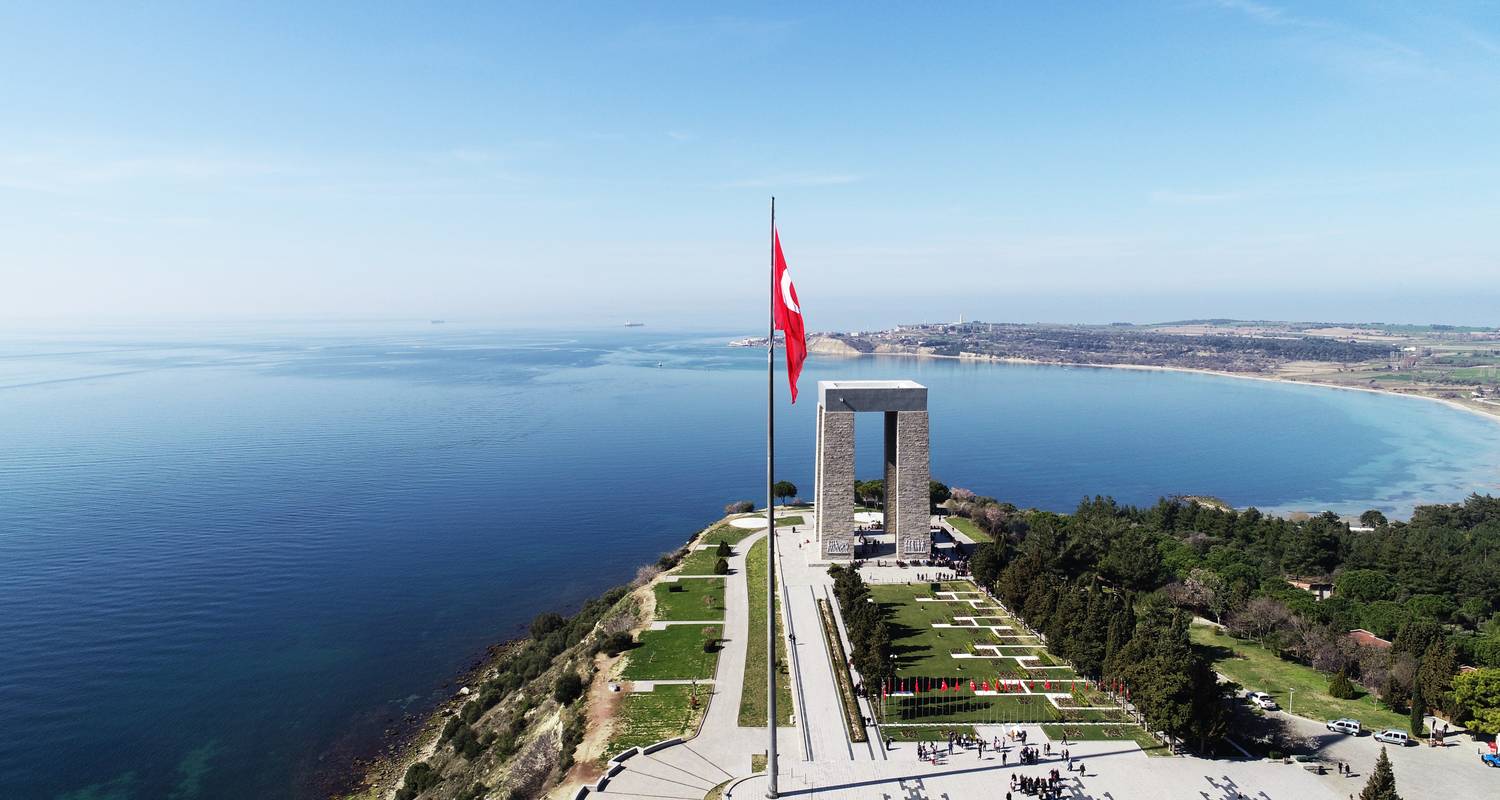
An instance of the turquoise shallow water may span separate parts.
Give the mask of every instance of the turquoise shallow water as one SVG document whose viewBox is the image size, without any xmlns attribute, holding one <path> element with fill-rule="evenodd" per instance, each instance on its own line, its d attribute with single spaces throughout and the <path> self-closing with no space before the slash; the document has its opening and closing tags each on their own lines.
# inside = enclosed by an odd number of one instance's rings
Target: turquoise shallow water
<svg viewBox="0 0 1500 800">
<path fill-rule="evenodd" d="M 683 540 L 731 499 L 756 497 L 763 486 L 764 353 L 723 347 L 732 335 L 672 334 L 648 329 L 523 333 L 444 325 L 189 327 L 0 335 L 0 789 L 0 798 L 221 798 L 320 797 L 320 775 L 373 747 L 403 714 L 421 714 L 487 645 L 513 635 L 538 611 L 573 606 Z M 1416 502 L 1453 500 L 1500 485 L 1500 425 L 1426 401 L 1176 373 L 973 364 L 944 360 L 814 358 L 804 373 L 805 398 L 817 379 L 911 377 L 930 386 L 935 476 L 1018 504 L 1065 510 L 1093 492 L 1143 504 L 1165 494 L 1208 494 L 1267 509 L 1408 510 Z M 808 400 L 779 412 L 779 476 L 811 486 L 812 408 Z M 878 476 L 880 424 L 874 417 L 859 426 L 861 475 Z"/>
</svg>

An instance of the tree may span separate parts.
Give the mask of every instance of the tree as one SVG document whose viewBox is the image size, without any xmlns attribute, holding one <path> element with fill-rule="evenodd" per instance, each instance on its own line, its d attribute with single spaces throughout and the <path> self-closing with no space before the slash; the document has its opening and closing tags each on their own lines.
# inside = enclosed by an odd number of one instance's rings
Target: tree
<svg viewBox="0 0 1500 800">
<path fill-rule="evenodd" d="M 1493 735 L 1500 734 L 1500 668 L 1488 668 L 1476 670 L 1453 678 L 1453 689 L 1454 703 L 1460 714 L 1468 719 L 1467 726 L 1472 730 Z"/>
<path fill-rule="evenodd" d="M 583 681 L 577 673 L 569 671 L 561 675 L 554 686 L 553 695 L 554 699 L 561 704 L 568 705 L 582 695 L 584 687 Z"/>
<path fill-rule="evenodd" d="M 860 503 L 867 506 L 877 506 L 883 501 L 884 493 L 883 480 L 870 480 L 866 481 L 856 481 L 855 488 L 855 496 Z"/>
<path fill-rule="evenodd" d="M 1377 528 L 1386 526 L 1389 523 L 1386 517 L 1380 510 L 1371 509 L 1362 513 L 1359 518 L 1362 525 L 1366 527 Z"/>
<path fill-rule="evenodd" d="M 772 488 L 773 497 L 779 500 L 795 497 L 798 493 L 798 489 L 795 484 L 785 480 L 775 482 Z"/>
<path fill-rule="evenodd" d="M 1426 705 L 1421 684 L 1417 682 L 1413 687 L 1410 701 L 1409 722 L 1409 728 L 1412 736 L 1419 737 L 1423 735 L 1425 728 Z"/>
<path fill-rule="evenodd" d="M 730 515 L 750 512 L 754 510 L 755 506 L 754 502 L 749 500 L 739 500 L 727 504 L 724 510 L 726 515 Z"/>
<path fill-rule="evenodd" d="M 1401 800 L 1400 796 L 1396 791 L 1393 771 L 1387 753 L 1382 745 L 1374 770 L 1360 795 L 1360 800 Z"/>
<path fill-rule="evenodd" d="M 1328 687 L 1328 692 L 1331 697 L 1342 699 L 1353 699 L 1356 693 L 1353 685 L 1344 670 L 1340 670 L 1330 679 Z"/>
<path fill-rule="evenodd" d="M 716 549 L 716 555 L 722 558 L 726 558 L 732 555 L 732 549 L 728 542 L 721 540 Z"/>
<path fill-rule="evenodd" d="M 929 479 L 929 495 L 931 510 L 932 513 L 936 513 L 936 508 L 949 500 L 952 496 L 952 492 L 948 486 L 936 480 Z"/>
<path fill-rule="evenodd" d="M 530 632 L 531 638 L 538 640 L 544 639 L 548 634 L 563 627 L 566 621 L 558 613 L 546 612 L 535 617 L 530 626 Z"/>
<path fill-rule="evenodd" d="M 730 568 L 727 559 L 721 557 L 717 559 L 714 568 L 714 575 L 728 575 L 730 572 Z"/>
<path fill-rule="evenodd" d="M 1338 574 L 1334 582 L 1337 596 L 1348 599 L 1367 602 L 1389 598 L 1392 591 L 1392 583 L 1390 577 L 1383 571 L 1371 569 L 1347 569 Z"/>
<path fill-rule="evenodd" d="M 980 585 L 989 588 L 993 588 L 1003 566 L 1003 559 L 998 547 L 992 542 L 984 542 L 976 545 L 970 558 L 970 564 L 971 574 Z"/>
</svg>

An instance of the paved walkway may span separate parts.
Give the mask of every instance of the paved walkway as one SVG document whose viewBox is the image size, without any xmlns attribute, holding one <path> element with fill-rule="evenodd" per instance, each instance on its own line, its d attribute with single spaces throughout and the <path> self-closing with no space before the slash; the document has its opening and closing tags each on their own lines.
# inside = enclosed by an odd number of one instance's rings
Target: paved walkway
<svg viewBox="0 0 1500 800">
<path fill-rule="evenodd" d="M 749 602 L 745 560 L 750 547 L 767 535 L 763 531 L 747 537 L 735 546 L 735 552 L 728 560 L 732 572 L 725 580 L 725 618 L 723 624 L 723 644 L 712 686 L 713 690 L 698 737 L 649 755 L 637 755 L 624 762 L 625 768 L 609 781 L 603 792 L 590 792 L 591 796 L 614 798 L 700 800 L 708 790 L 735 777 L 752 773 L 752 754 L 765 754 L 768 745 L 765 727 L 741 728 L 738 723 L 749 634 L 748 613 Z M 779 728 L 777 733 L 781 764 L 802 760 L 801 733 L 795 728 Z"/>
</svg>

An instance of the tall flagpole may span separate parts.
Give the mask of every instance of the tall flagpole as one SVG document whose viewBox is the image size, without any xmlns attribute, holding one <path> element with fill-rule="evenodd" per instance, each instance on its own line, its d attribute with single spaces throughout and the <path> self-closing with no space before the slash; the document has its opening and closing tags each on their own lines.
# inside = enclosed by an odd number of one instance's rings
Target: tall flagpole
<svg viewBox="0 0 1500 800">
<path fill-rule="evenodd" d="M 767 584 L 767 626 L 768 672 L 767 676 L 769 741 L 767 758 L 769 780 L 766 798 L 778 798 L 777 778 L 776 703 L 776 682 L 775 599 L 776 595 L 775 572 L 776 557 L 773 485 L 774 476 L 774 352 L 776 275 L 775 238 L 775 201 L 773 195 L 770 206 L 771 228 L 770 281 L 772 294 L 767 298 L 770 311 L 767 350 L 768 384 L 767 427 L 767 470 L 766 474 L 768 506 L 767 513 L 768 535 Z"/>
</svg>

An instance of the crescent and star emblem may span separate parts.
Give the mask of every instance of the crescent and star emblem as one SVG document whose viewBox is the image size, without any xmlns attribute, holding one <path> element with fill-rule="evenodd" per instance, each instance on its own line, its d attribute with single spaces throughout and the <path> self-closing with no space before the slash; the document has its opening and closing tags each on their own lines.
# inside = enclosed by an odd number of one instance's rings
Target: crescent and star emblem
<svg viewBox="0 0 1500 800">
<path fill-rule="evenodd" d="M 784 305 L 792 312 L 800 315 L 800 309 L 793 296 L 792 289 L 792 282 L 789 270 L 784 269 L 780 281 L 780 289 Z"/>
</svg>

